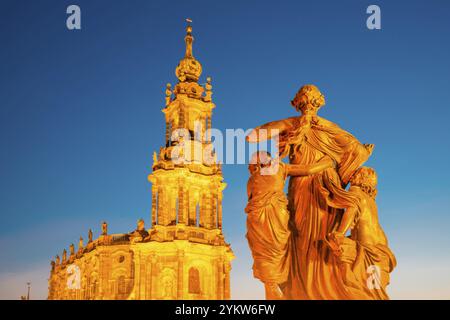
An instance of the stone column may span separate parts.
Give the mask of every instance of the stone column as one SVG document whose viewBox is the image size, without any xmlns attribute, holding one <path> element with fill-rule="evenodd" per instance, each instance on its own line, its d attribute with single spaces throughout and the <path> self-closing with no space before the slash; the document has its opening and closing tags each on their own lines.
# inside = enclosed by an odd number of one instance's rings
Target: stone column
<svg viewBox="0 0 450 320">
<path fill-rule="evenodd" d="M 170 189 L 170 196 L 169 200 L 170 204 L 169 207 L 169 211 L 167 215 L 168 217 L 168 225 L 175 225 L 177 220 L 177 206 L 178 188 L 174 187 Z"/>
<path fill-rule="evenodd" d="M 185 257 L 184 252 L 183 250 L 178 250 L 178 267 L 177 286 L 177 297 L 178 301 L 183 299 L 184 289 L 183 291 L 184 285 L 184 255 Z"/>
<path fill-rule="evenodd" d="M 230 298 L 230 279 L 231 263 L 227 261 L 224 265 L 224 298 L 225 300 L 229 300 Z"/>
<path fill-rule="evenodd" d="M 222 229 L 222 192 L 219 192 L 218 196 L 218 200 L 217 221 L 217 226 L 221 231 Z"/>
<path fill-rule="evenodd" d="M 205 209 L 206 211 L 205 216 L 206 224 L 206 228 L 211 229 L 213 228 L 213 219 L 212 200 L 212 194 L 209 192 L 205 194 Z"/>
<path fill-rule="evenodd" d="M 224 271 L 223 273 L 224 268 L 223 267 L 224 263 L 222 258 L 218 258 L 216 264 L 216 273 L 217 293 L 216 299 L 220 300 L 224 299 Z"/>
<path fill-rule="evenodd" d="M 140 295 L 142 282 L 142 278 L 143 274 L 141 272 L 141 265 L 144 265 L 141 261 L 141 253 L 139 252 L 134 251 L 133 253 L 134 271 L 134 281 L 133 288 L 130 294 L 131 299 L 138 300 L 140 300 Z"/>
<path fill-rule="evenodd" d="M 113 298 L 110 288 L 110 272 L 112 268 L 111 261 L 108 254 L 104 252 L 99 255 L 98 267 L 99 271 L 98 288 L 98 292 L 94 299 L 98 300 L 109 299 Z"/>
<path fill-rule="evenodd" d="M 179 126 L 182 128 L 186 127 L 185 126 L 185 118 L 184 107 L 182 104 L 179 109 Z"/>
<path fill-rule="evenodd" d="M 201 123 L 201 137 L 200 141 L 203 142 L 207 141 L 206 140 L 205 134 L 206 130 L 206 116 L 204 115 L 202 115 L 200 119 Z"/>
<path fill-rule="evenodd" d="M 184 181 L 180 181 L 180 185 L 178 191 L 178 223 L 181 224 L 187 224 L 186 209 L 186 203 L 185 194 Z"/>
<path fill-rule="evenodd" d="M 169 123 L 166 119 L 166 125 L 165 138 L 166 146 L 170 145 L 169 144 L 170 136 L 170 121 Z"/>
<path fill-rule="evenodd" d="M 152 227 L 154 227 L 157 223 L 157 186 L 153 185 L 152 186 L 152 208 L 151 215 Z"/>
<path fill-rule="evenodd" d="M 140 288 L 139 295 L 140 299 L 146 298 L 145 297 L 145 288 L 147 275 L 146 271 L 147 267 L 147 265 L 143 262 L 145 258 L 144 256 L 142 260 L 141 258 L 140 275 L 141 275 L 140 282 Z"/>
<path fill-rule="evenodd" d="M 196 199 L 195 195 L 192 190 L 189 190 L 187 191 L 188 195 L 188 202 L 189 206 L 188 213 L 188 224 L 191 226 L 196 226 L 197 223 L 196 218 Z"/>
<path fill-rule="evenodd" d="M 210 114 L 207 118 L 207 125 L 208 135 L 206 140 L 208 141 L 206 142 L 210 142 L 211 140 L 211 131 L 212 125 L 211 116 Z"/>
<path fill-rule="evenodd" d="M 205 227 L 206 225 L 206 204 L 206 197 L 204 193 L 201 193 L 200 198 L 200 206 L 199 223 L 198 221 L 199 227 Z"/>
<path fill-rule="evenodd" d="M 164 197 L 163 189 L 162 187 L 158 187 L 157 196 L 157 221 L 158 225 L 163 225 L 164 221 L 163 220 L 163 213 L 162 209 L 163 205 L 163 195 Z"/>
<path fill-rule="evenodd" d="M 155 299 L 157 298 L 153 296 L 154 288 L 153 288 L 155 281 L 152 279 L 156 278 L 156 269 L 157 257 L 153 251 L 151 252 L 150 253 L 150 266 L 148 271 L 148 275 L 146 283 L 146 299 L 150 300 Z"/>
<path fill-rule="evenodd" d="M 212 228 L 216 229 L 217 227 L 218 229 L 218 222 L 217 201 L 218 197 L 216 192 L 212 193 L 212 197 L 211 201 L 212 203 L 211 214 Z"/>
</svg>

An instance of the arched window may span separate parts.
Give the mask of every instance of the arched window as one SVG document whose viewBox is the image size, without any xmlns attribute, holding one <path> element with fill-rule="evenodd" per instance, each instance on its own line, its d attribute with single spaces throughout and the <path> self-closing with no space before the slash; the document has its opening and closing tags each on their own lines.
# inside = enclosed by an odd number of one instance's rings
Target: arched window
<svg viewBox="0 0 450 320">
<path fill-rule="evenodd" d="M 195 294 L 199 294 L 201 293 L 200 282 L 200 277 L 198 269 L 194 268 L 190 268 L 189 273 L 189 293 Z"/>
</svg>

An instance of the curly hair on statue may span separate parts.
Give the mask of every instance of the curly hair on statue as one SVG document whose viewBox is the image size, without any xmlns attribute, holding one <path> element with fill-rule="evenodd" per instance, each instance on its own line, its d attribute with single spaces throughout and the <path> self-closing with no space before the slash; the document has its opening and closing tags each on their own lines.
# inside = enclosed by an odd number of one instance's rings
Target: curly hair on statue
<svg viewBox="0 0 450 320">
<path fill-rule="evenodd" d="M 252 154 L 248 168 L 251 174 L 254 174 L 260 171 L 261 167 L 265 167 L 270 166 L 272 158 L 271 154 L 269 152 L 265 151 L 257 151 Z"/>
<path fill-rule="evenodd" d="M 325 105 L 325 98 L 320 91 L 315 85 L 303 85 L 297 93 L 293 100 L 291 101 L 291 105 L 298 111 L 300 111 L 305 114 L 311 111 L 318 112 L 316 111 Z"/>
<path fill-rule="evenodd" d="M 377 175 L 374 169 L 369 167 L 360 167 L 355 173 L 352 177 L 350 181 L 351 185 L 359 187 L 371 197 L 375 198 L 377 194 Z"/>
</svg>

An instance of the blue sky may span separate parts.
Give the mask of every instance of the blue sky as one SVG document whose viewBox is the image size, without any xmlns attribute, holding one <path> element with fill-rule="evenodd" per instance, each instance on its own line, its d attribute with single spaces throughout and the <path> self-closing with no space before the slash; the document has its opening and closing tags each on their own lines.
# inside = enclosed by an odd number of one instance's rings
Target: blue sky
<svg viewBox="0 0 450 320">
<path fill-rule="evenodd" d="M 203 66 L 203 80 L 207 75 L 213 78 L 215 110 L 212 124 L 217 129 L 250 128 L 268 121 L 296 115 L 289 102 L 301 84 L 318 84 L 328 102 L 319 115 L 337 123 L 365 143 L 375 143 L 376 149 L 368 164 L 377 170 L 379 177 L 378 203 L 381 221 L 399 262 L 389 290 L 393 298 L 450 298 L 450 199 L 450 174 L 448 167 L 450 156 L 450 87 L 449 1 L 443 1 L 235 1 L 102 1 L 98 0 L 50 1 L 2 0 L 0 14 L 0 277 L 0 298 L 16 298 L 25 292 L 25 282 L 32 279 L 34 298 L 45 298 L 49 259 L 93 228 L 98 235 L 101 221 L 108 220 L 111 232 L 127 232 L 133 229 L 138 218 L 150 219 L 151 197 L 147 175 L 151 172 L 152 154 L 164 142 L 164 84 L 176 81 L 174 70 L 184 51 L 184 18 L 194 19 L 194 54 Z M 224 231 L 237 256 L 233 264 L 232 293 L 233 298 L 263 298 L 262 286 L 251 275 L 251 260 L 244 235 L 247 169 L 245 165 L 224 165 L 224 176 L 228 186 L 224 194 Z M 66 7 L 78 3 L 82 12 L 82 31 L 69 31 L 66 27 Z M 382 14 L 382 30 L 369 31 L 366 27 L 366 7 L 378 3 Z"/>
</svg>

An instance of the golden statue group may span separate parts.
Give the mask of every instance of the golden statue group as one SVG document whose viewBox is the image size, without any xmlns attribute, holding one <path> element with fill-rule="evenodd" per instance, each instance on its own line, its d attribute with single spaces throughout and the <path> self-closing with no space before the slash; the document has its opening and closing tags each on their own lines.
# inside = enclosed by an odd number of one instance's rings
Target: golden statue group
<svg viewBox="0 0 450 320">
<path fill-rule="evenodd" d="M 374 170 L 361 165 L 371 156 L 374 146 L 370 144 L 361 144 L 356 138 L 333 123 L 316 115 L 318 111 L 326 102 L 318 88 L 312 85 L 304 85 L 290 103 L 302 115 L 265 124 L 252 131 L 246 139 L 250 142 L 256 142 L 277 136 L 279 140 L 279 154 L 272 157 L 268 152 L 260 151 L 253 155 L 249 167 L 247 218 L 247 238 L 254 259 L 253 274 L 265 284 L 266 299 L 389 299 L 385 289 L 389 283 L 389 274 L 396 265 L 396 260 L 388 245 L 387 239 L 379 223 L 375 199 L 377 191 L 377 176 Z M 286 177 L 290 175 L 288 197 L 283 191 Z M 289 165 L 279 161 L 285 157 L 289 157 Z M 350 237 L 345 235 L 351 230 Z"/>
</svg>

